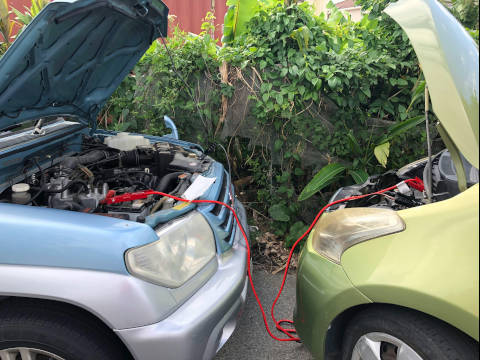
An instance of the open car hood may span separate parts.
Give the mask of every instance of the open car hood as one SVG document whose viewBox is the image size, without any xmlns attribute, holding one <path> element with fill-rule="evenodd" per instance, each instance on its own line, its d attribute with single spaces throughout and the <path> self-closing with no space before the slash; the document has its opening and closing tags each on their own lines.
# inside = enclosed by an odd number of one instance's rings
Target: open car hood
<svg viewBox="0 0 480 360">
<path fill-rule="evenodd" d="M 385 10 L 406 32 L 418 57 L 430 92 L 433 109 L 445 129 L 458 148 L 469 162 L 477 168 L 479 167 L 479 53 L 477 44 L 465 30 L 461 24 L 436 0 L 401 0 L 388 6 Z"/>
<path fill-rule="evenodd" d="M 68 0 L 49 3 L 21 34 L 0 60 L 0 130 L 30 119 L 46 116 L 63 114 L 76 115 L 83 122 L 95 127 L 97 115 L 107 100 L 157 37 L 167 34 L 168 8 L 159 0 Z"/>
</svg>

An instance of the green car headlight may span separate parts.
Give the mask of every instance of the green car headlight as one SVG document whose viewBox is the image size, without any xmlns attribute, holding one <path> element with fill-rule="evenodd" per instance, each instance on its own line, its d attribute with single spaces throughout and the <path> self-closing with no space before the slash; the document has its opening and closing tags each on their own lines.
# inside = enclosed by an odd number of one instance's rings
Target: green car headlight
<svg viewBox="0 0 480 360">
<path fill-rule="evenodd" d="M 405 228 L 405 223 L 395 211 L 387 209 L 371 208 L 348 208 L 335 211 L 322 216 L 319 222 L 315 227 L 312 240 L 312 244 L 315 251 L 340 265 L 341 257 L 345 250 L 361 242 L 382 236 L 403 231 Z"/>
<path fill-rule="evenodd" d="M 157 231 L 158 240 L 150 244 L 127 250 L 125 257 L 126 265 L 129 272 L 133 275 L 153 283 L 172 288 L 176 288 L 182 285 L 196 274 L 216 256 L 216 249 L 213 231 L 203 216 L 197 212 L 193 212 L 192 214 L 173 222 L 169 225 Z"/>
</svg>

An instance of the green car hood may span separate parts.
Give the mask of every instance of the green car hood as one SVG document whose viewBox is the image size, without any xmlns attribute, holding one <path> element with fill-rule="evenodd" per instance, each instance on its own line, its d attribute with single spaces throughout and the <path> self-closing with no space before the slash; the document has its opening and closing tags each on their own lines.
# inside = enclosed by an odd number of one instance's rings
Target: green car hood
<svg viewBox="0 0 480 360">
<path fill-rule="evenodd" d="M 443 126 L 455 144 L 469 162 L 477 168 L 479 167 L 479 54 L 478 47 L 475 42 L 458 21 L 436 0 L 401 0 L 388 6 L 385 10 L 406 32 L 416 52 L 430 92 L 433 109 Z"/>
<path fill-rule="evenodd" d="M 30 119 L 53 115 L 66 114 L 78 116 L 81 121 L 94 127 L 96 123 L 96 118 L 101 108 L 156 38 L 167 33 L 168 9 L 160 0 L 74 0 L 49 3 L 16 40 L 0 60 L 0 130 Z"/>
</svg>

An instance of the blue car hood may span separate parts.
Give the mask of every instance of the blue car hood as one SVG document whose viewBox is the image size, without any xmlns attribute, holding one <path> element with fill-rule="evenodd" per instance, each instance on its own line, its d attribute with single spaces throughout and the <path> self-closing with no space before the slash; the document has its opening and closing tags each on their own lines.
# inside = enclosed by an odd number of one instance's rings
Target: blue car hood
<svg viewBox="0 0 480 360">
<path fill-rule="evenodd" d="M 135 65 L 156 38 L 167 33 L 168 17 L 168 8 L 159 0 L 76 0 L 71 1 L 55 1 L 46 6 L 42 11 L 21 34 L 0 60 L 0 130 L 30 119 L 46 116 L 63 114 L 75 115 L 84 123 L 95 127 L 97 115 L 107 100 Z"/>
</svg>

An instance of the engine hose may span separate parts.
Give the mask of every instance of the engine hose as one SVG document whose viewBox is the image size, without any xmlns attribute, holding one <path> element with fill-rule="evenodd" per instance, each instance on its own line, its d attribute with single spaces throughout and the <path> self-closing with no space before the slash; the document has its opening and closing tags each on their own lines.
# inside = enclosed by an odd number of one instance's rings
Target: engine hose
<svg viewBox="0 0 480 360">
<path fill-rule="evenodd" d="M 86 208 L 78 203 L 74 201 L 63 201 L 59 199 L 53 198 L 52 200 L 51 207 L 57 209 L 61 210 L 80 211 L 84 211 Z"/>
<path fill-rule="evenodd" d="M 71 157 L 67 157 L 63 160 L 61 164 L 65 167 L 71 169 L 75 169 L 82 165 L 86 165 L 100 161 L 108 157 L 106 151 L 96 150 L 92 150 L 84 155 Z"/>
<path fill-rule="evenodd" d="M 244 239 L 247 250 L 247 272 L 251 288 L 261 312 L 265 328 L 270 337 L 281 342 L 301 341 L 299 337 L 292 335 L 296 334 L 296 330 L 292 328 L 286 328 L 281 325 L 286 324 L 294 325 L 292 320 L 278 320 L 275 318 L 274 309 L 283 291 L 292 257 L 297 246 L 311 231 L 325 211 L 331 206 L 345 202 L 357 200 L 374 195 L 379 195 L 397 188 L 401 184 L 398 184 L 379 191 L 368 194 L 350 197 L 343 199 L 337 200 L 324 206 L 318 213 L 309 228 L 296 240 L 291 249 L 286 264 L 282 281 L 281 286 L 271 308 L 270 314 L 277 330 L 287 337 L 279 337 L 273 334 L 268 323 L 266 313 L 254 285 L 251 270 L 251 250 L 246 233 L 233 207 L 220 201 L 212 200 L 189 200 L 165 193 L 157 191 L 146 191 L 142 193 L 146 196 L 151 195 L 158 195 L 178 201 L 182 202 L 198 204 L 215 204 L 223 206 L 231 211 Z M 405 180 L 402 182 L 417 190 L 424 189 L 423 183 L 419 178 Z"/>
<path fill-rule="evenodd" d="M 159 183 L 159 184 L 156 188 L 157 191 L 161 192 L 165 192 L 168 188 L 168 187 L 173 180 L 178 179 L 178 175 L 179 176 L 185 173 L 183 172 L 173 172 L 162 177 L 162 178 Z"/>
</svg>

